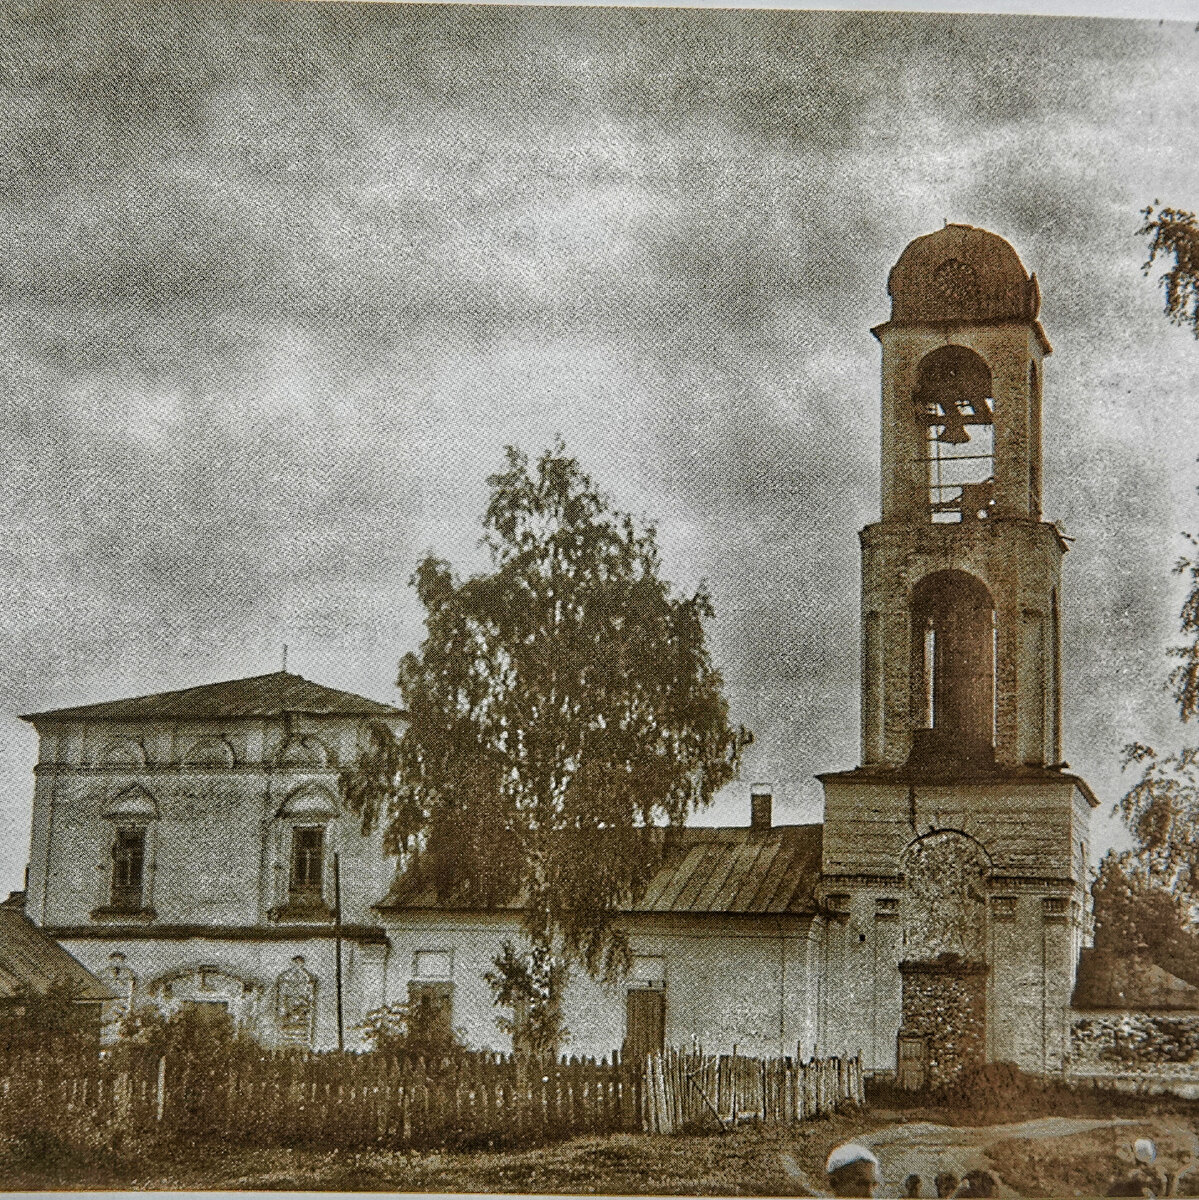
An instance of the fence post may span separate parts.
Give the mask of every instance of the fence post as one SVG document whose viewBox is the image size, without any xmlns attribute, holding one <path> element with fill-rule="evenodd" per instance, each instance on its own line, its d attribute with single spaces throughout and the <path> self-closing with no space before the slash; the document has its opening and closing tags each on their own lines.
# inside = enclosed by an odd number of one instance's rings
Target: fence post
<svg viewBox="0 0 1199 1200">
<path fill-rule="evenodd" d="M 156 1121 L 161 1123 L 164 1115 L 165 1091 L 165 1073 L 166 1061 L 165 1056 L 160 1056 L 157 1066 L 156 1097 Z"/>
<path fill-rule="evenodd" d="M 732 1085 L 732 1115 L 730 1119 L 733 1129 L 737 1129 L 737 1094 L 741 1081 L 737 1077 L 737 1044 L 736 1041 L 733 1045 L 733 1052 L 732 1063 L 729 1070 L 730 1081 Z"/>
</svg>

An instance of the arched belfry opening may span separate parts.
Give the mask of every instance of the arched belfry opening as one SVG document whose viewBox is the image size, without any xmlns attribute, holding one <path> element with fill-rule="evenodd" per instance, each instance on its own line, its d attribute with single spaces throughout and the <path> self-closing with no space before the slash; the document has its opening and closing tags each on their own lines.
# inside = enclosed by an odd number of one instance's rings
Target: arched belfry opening
<svg viewBox="0 0 1199 1200">
<path fill-rule="evenodd" d="M 913 398 L 915 416 L 926 431 L 922 443 L 927 480 L 929 510 L 934 523 L 973 522 L 989 518 L 994 502 L 994 407 L 991 369 L 977 353 L 961 345 L 946 345 L 927 354 L 919 364 Z"/>
<path fill-rule="evenodd" d="M 996 622 L 994 601 L 988 587 L 974 576 L 959 570 L 944 570 L 925 577 L 914 587 L 911 604 L 914 755 L 951 753 L 956 757 L 993 756 L 995 731 Z"/>
</svg>

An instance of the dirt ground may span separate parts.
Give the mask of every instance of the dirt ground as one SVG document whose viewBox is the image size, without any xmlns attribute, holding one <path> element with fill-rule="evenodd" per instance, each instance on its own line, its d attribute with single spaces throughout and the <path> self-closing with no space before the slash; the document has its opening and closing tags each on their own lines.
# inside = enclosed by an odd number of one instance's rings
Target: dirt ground
<svg viewBox="0 0 1199 1200">
<path fill-rule="evenodd" d="M 160 1145 L 128 1148 L 121 1157 L 57 1154 L 53 1146 L 33 1147 L 0 1165 L 0 1187 L 10 1190 L 71 1188 L 173 1190 L 488 1192 L 599 1194 L 813 1195 L 821 1193 L 824 1160 L 832 1147 L 851 1138 L 869 1143 L 877 1153 L 885 1173 L 881 1195 L 898 1196 L 907 1174 L 920 1174 L 925 1197 L 933 1195 L 933 1176 L 946 1168 L 959 1175 L 978 1165 L 998 1171 L 1008 1195 L 1035 1196 L 1101 1195 L 1124 1167 L 1120 1151 L 1142 1134 L 1154 1137 L 1171 1163 L 1199 1150 L 1195 1116 L 1155 1115 L 1145 1120 L 1045 1117 L 1008 1125 L 960 1126 L 910 1118 L 914 1115 L 865 1110 L 784 1129 L 748 1126 L 734 1132 L 672 1137 L 621 1135 L 581 1139 L 523 1150 L 458 1153 L 352 1152 Z M 1199 1173 L 1183 1181 L 1199 1187 Z"/>
</svg>

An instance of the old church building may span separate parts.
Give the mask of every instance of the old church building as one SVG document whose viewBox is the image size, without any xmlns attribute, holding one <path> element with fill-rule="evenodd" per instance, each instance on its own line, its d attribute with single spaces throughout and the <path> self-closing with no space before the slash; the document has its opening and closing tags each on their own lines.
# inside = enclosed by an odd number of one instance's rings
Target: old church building
<svg viewBox="0 0 1199 1200">
<path fill-rule="evenodd" d="M 882 518 L 861 532 L 861 765 L 824 776 L 824 824 L 775 826 L 768 787 L 756 787 L 744 827 L 666 830 L 663 868 L 623 916 L 636 958 L 629 978 L 609 987 L 576 975 L 562 1003 L 573 1054 L 642 1053 L 665 1043 L 766 1054 L 861 1052 L 869 1070 L 937 1080 L 965 1063 L 1005 1059 L 1033 1072 L 1058 1070 L 1068 1046 L 1069 1003 L 1083 938 L 1090 789 L 1062 763 L 1061 563 L 1068 542 L 1041 510 L 1042 373 L 1050 345 L 1038 319 L 1039 286 L 1004 239 L 970 226 L 952 225 L 910 243 L 890 274 L 891 319 L 872 331 L 882 347 Z M 483 972 L 520 923 L 515 910 L 450 911 L 408 877 L 345 808 L 337 780 L 377 721 L 399 728 L 399 710 L 281 673 L 166 694 L 29 716 L 41 736 L 26 913 L 123 995 L 164 1005 L 221 1005 L 265 1039 L 336 1045 L 339 989 L 347 1043 L 368 1009 L 407 998 L 432 1003 L 471 1046 L 507 1047 Z M 341 922 L 335 916 L 333 865 L 340 865 Z"/>
<path fill-rule="evenodd" d="M 388 942 L 372 906 L 389 887 L 395 863 L 384 855 L 380 831 L 364 837 L 359 820 L 342 812 L 339 766 L 354 762 L 375 721 L 398 730 L 402 714 L 393 707 L 278 672 L 258 677 L 27 716 L 40 735 L 25 913 L 129 1002 L 222 1009 L 265 1040 L 337 1045 L 336 960 L 340 941 L 343 1012 L 357 1015 L 379 1003 L 385 988 Z M 341 927 L 334 928 L 334 863 L 340 868 Z"/>
</svg>

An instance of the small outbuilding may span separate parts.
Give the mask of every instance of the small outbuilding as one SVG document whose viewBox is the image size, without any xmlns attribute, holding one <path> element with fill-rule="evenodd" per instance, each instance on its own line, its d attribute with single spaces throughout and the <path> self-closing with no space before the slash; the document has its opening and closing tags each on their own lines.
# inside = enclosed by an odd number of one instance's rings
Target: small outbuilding
<svg viewBox="0 0 1199 1200">
<path fill-rule="evenodd" d="M 24 892 L 16 892 L 0 905 L 0 1011 L 10 1013 L 27 1005 L 57 986 L 66 988 L 75 1003 L 83 1008 L 86 1014 L 84 1025 L 99 1035 L 104 1004 L 117 998 L 116 993 L 24 915 Z"/>
</svg>

